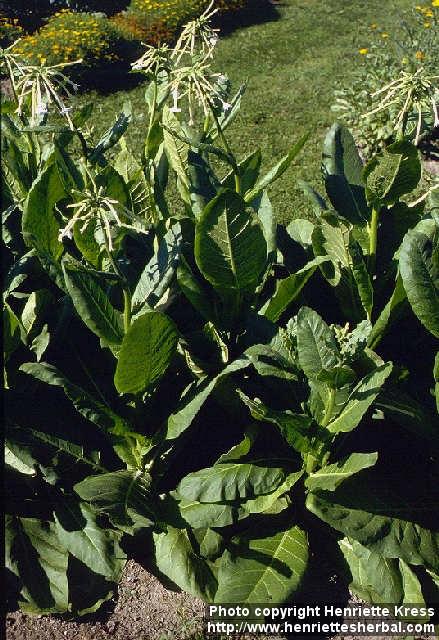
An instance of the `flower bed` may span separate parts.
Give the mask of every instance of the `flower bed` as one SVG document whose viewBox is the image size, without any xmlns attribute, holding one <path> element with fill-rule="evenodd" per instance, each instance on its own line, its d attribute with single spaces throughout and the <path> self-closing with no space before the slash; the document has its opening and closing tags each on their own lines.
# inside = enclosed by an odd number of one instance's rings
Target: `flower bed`
<svg viewBox="0 0 439 640">
<path fill-rule="evenodd" d="M 0 34 L 6 46 L 20 36 L 24 36 L 13 50 L 32 64 L 46 63 L 50 65 L 81 60 L 84 68 L 93 68 L 107 66 L 116 63 L 128 63 L 134 59 L 139 51 L 140 42 L 155 44 L 174 41 L 182 24 L 202 13 L 210 3 L 206 0 L 132 0 L 127 9 L 109 18 L 104 14 L 85 12 L 77 12 L 67 8 L 54 13 L 38 31 L 25 35 L 18 18 L 1 18 L 0 27 Z M 244 5 L 245 0 L 221 0 L 215 4 L 220 13 L 236 10 Z M 75 3 L 78 7 L 82 5 L 89 6 L 91 3 Z"/>
</svg>

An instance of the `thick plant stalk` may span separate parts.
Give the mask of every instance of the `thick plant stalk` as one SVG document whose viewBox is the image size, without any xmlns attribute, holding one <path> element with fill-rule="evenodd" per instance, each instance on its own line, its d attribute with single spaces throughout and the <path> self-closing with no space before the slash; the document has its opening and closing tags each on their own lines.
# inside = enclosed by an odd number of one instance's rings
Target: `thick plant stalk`
<svg viewBox="0 0 439 640">
<path fill-rule="evenodd" d="M 332 389 L 331 387 L 327 404 L 325 408 L 325 412 L 321 425 L 322 427 L 326 427 L 329 423 L 331 419 L 334 408 L 335 402 L 336 391 L 333 387 Z"/>
<path fill-rule="evenodd" d="M 376 263 L 377 241 L 378 224 L 379 216 L 379 209 L 373 206 L 369 230 L 369 274 L 372 279 L 375 273 Z"/>
<path fill-rule="evenodd" d="M 235 158 L 234 157 L 232 150 L 225 136 L 214 109 L 210 101 L 209 102 L 209 106 L 217 128 L 218 133 L 228 154 L 231 158 Z M 238 194 L 241 194 L 241 176 L 240 176 L 238 167 L 236 164 L 233 168 L 235 179 L 235 189 Z"/>
</svg>

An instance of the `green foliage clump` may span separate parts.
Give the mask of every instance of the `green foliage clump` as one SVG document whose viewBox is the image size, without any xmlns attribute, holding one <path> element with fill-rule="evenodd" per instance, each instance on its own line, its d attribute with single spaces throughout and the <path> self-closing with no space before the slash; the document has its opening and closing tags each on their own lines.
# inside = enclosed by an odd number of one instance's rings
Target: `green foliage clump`
<svg viewBox="0 0 439 640">
<path fill-rule="evenodd" d="M 174 37 L 179 21 L 179 16 L 178 7 L 175 2 L 160 2 L 152 0 L 132 0 L 126 11 L 119 13 L 111 19 L 113 23 L 126 38 L 144 41 L 153 44 L 157 44 L 161 42 L 169 42 Z"/>
<path fill-rule="evenodd" d="M 387 85 L 406 75 L 423 74 L 435 80 L 436 96 L 425 93 L 424 97 L 418 95 L 422 113 L 422 132 L 427 133 L 439 122 L 431 108 L 431 98 L 439 102 L 439 82 L 437 76 L 437 62 L 439 58 L 439 4 L 433 0 L 429 5 L 418 5 L 410 11 L 404 13 L 399 24 L 395 24 L 391 32 L 374 23 L 370 24 L 370 33 L 364 39 L 358 53 L 360 59 L 356 76 L 349 86 L 336 91 L 336 102 L 333 108 L 344 122 L 350 126 L 365 157 L 369 157 L 394 140 L 395 128 L 399 112 L 397 100 L 389 101 L 387 108 L 379 109 L 384 94 L 380 91 Z M 409 118 L 412 131 L 416 131 L 418 114 L 413 108 Z"/>
<path fill-rule="evenodd" d="M 82 60 L 82 64 L 88 67 L 102 64 L 106 64 L 121 60 L 125 57 L 124 40 L 118 31 L 107 18 L 99 14 L 83 13 L 75 13 L 69 10 L 63 10 L 50 17 L 46 24 L 37 32 L 21 39 L 14 48 L 15 52 L 23 57 L 30 64 L 46 64 L 51 65 Z"/>
<path fill-rule="evenodd" d="M 157 44 L 165 42 L 171 42 L 175 37 L 180 27 L 186 22 L 199 16 L 210 4 L 208 0 L 132 0 L 126 10 L 114 16 L 112 20 L 124 36 L 130 39 L 135 39 L 152 44 Z M 212 5 L 220 13 L 239 9 L 245 4 L 245 0 L 221 0 Z"/>
<path fill-rule="evenodd" d="M 91 104 L 74 113 L 65 107 L 66 80 L 59 67 L 25 68 L 10 50 L 3 54 L 14 92 L 5 106 L 3 137 L 4 360 L 6 385 L 6 566 L 15 597 L 23 611 L 84 614 L 98 609 L 111 595 L 133 542 L 152 551 L 152 566 L 178 587 L 210 603 L 285 602 L 296 596 L 324 561 L 338 567 L 353 592 L 374 603 L 437 602 L 439 531 L 435 495 L 439 449 L 439 268 L 439 237 L 437 189 L 410 203 L 422 175 L 418 149 L 404 136 L 364 166 L 349 130 L 335 124 L 326 135 L 323 152 L 324 195 L 303 184 L 309 203 L 310 217 L 278 225 L 269 196 L 269 187 L 287 171 L 306 143 L 305 135 L 269 171 L 263 171 L 260 147 L 239 161 L 228 129 L 238 114 L 245 86 L 233 94 L 228 79 L 210 68 L 217 39 L 207 20 L 186 25 L 175 47 L 148 47 L 135 66 L 150 81 L 145 92 L 145 134 L 141 154 L 133 154 L 125 137 L 133 114 L 129 103 L 101 137 L 96 135 Z"/>
<path fill-rule="evenodd" d="M 19 38 L 23 36 L 24 31 L 19 22 L 18 18 L 10 18 L 0 13 L 0 47 L 6 48 Z"/>
</svg>

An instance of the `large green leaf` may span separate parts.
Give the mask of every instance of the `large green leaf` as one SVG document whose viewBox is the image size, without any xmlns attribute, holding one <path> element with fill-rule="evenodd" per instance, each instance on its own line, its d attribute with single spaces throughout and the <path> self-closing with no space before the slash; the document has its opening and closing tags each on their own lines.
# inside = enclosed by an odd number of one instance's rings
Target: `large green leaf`
<svg viewBox="0 0 439 640">
<path fill-rule="evenodd" d="M 296 592 L 300 585 L 307 566 L 308 558 L 308 544 L 306 534 L 296 526 L 291 529 L 280 531 L 274 535 L 247 539 L 241 539 L 234 544 L 231 551 L 226 551 L 222 557 L 219 565 L 218 578 L 218 590 L 215 597 L 215 601 L 221 603 L 243 603 L 247 602 L 258 603 L 268 602 L 272 604 L 285 602 Z"/>
<path fill-rule="evenodd" d="M 209 601 L 213 601 L 217 586 L 217 582 L 206 561 L 196 554 L 189 538 L 187 531 L 168 527 L 167 533 L 153 534 L 155 546 L 155 561 L 159 570 L 181 588 L 196 597 Z"/>
<path fill-rule="evenodd" d="M 235 192 L 227 190 L 221 193 L 208 204 L 196 226 L 195 239 L 195 256 L 199 269 L 207 280 L 217 289 L 251 291 L 256 288 L 267 261 L 267 246 L 261 225 L 253 211 L 246 207 L 244 200 Z"/>
<path fill-rule="evenodd" d="M 49 385 L 61 387 L 78 412 L 91 422 L 97 425 L 103 432 L 107 434 L 116 452 L 125 463 L 132 467 L 140 467 L 142 460 L 142 456 L 150 449 L 149 440 L 143 435 L 132 431 L 129 424 L 106 404 L 99 401 L 90 394 L 72 383 L 53 366 L 45 363 L 24 363 L 20 369 L 24 372 Z"/>
<path fill-rule="evenodd" d="M 163 131 L 164 145 L 164 149 L 170 165 L 175 172 L 178 180 L 181 195 L 185 203 L 191 206 L 190 185 L 187 170 L 187 157 L 189 149 L 188 145 L 184 142 L 182 142 L 183 132 L 178 120 L 166 105 L 163 110 L 163 123 L 164 127 Z"/>
<path fill-rule="evenodd" d="M 110 529 L 104 528 L 97 522 L 95 512 L 85 503 L 78 504 L 72 500 L 66 498 L 56 506 L 55 517 L 58 538 L 69 552 L 94 572 L 105 577 L 109 580 L 117 582 L 119 579 L 127 557 L 119 545 L 121 534 Z"/>
<path fill-rule="evenodd" d="M 422 233 L 414 230 L 407 233 L 403 241 L 400 252 L 400 271 L 407 297 L 414 312 L 425 327 L 435 336 L 439 338 L 439 231 L 433 220 L 423 224 Z"/>
<path fill-rule="evenodd" d="M 105 152 L 111 148 L 118 142 L 125 132 L 131 120 L 131 109 L 129 103 L 124 105 L 123 110 L 118 116 L 115 122 L 103 135 L 96 146 L 92 151 L 88 159 L 91 162 L 103 162 L 103 156 Z"/>
<path fill-rule="evenodd" d="M 370 321 L 372 315 L 373 303 L 373 288 L 361 248 L 358 242 L 351 238 L 349 248 L 352 264 L 351 266 L 354 279 L 356 283 L 359 297 L 367 317 Z"/>
<path fill-rule="evenodd" d="M 178 496 L 185 499 L 211 503 L 249 499 L 272 492 L 285 480 L 287 473 L 283 468 L 264 466 L 268 461 L 261 461 L 246 463 L 233 462 L 216 464 L 212 467 L 188 474 L 180 482 L 177 488 Z"/>
<path fill-rule="evenodd" d="M 253 202 L 252 205 L 255 210 L 263 228 L 264 235 L 267 245 L 267 252 L 270 260 L 275 260 L 277 245 L 277 221 L 276 221 L 272 205 L 268 195 L 267 191 L 263 191 Z"/>
<path fill-rule="evenodd" d="M 114 380 L 116 388 L 120 393 L 141 393 L 152 388 L 161 379 L 172 360 L 176 351 L 178 336 L 174 323 L 164 314 L 157 312 L 148 312 L 137 318 L 131 325 L 122 342 Z"/>
<path fill-rule="evenodd" d="M 336 366 L 341 358 L 334 333 L 317 312 L 307 307 L 302 307 L 297 317 L 297 339 L 298 353 L 300 364 L 307 377 L 314 380 L 322 371 L 327 371 Z"/>
<path fill-rule="evenodd" d="M 399 318 L 405 307 L 407 296 L 400 275 L 398 275 L 395 286 L 395 288 L 389 300 L 381 312 L 374 325 L 368 340 L 368 346 L 374 350 L 376 347 L 395 321 Z"/>
<path fill-rule="evenodd" d="M 251 399 L 241 392 L 239 392 L 240 397 L 249 408 L 253 417 L 258 420 L 265 421 L 275 424 L 279 429 L 282 435 L 291 447 L 298 452 L 305 454 L 313 453 L 319 460 L 322 447 L 326 438 L 327 432 L 316 425 L 313 425 L 312 419 L 309 415 L 301 414 L 295 414 L 290 411 L 275 410 L 268 407 L 258 399 Z"/>
<path fill-rule="evenodd" d="M 61 466 L 66 457 L 72 459 L 75 463 L 87 465 L 92 470 L 96 472 L 106 470 L 99 463 L 99 453 L 96 451 L 90 451 L 83 445 L 77 444 L 61 438 L 50 433 L 47 433 L 32 429 L 28 427 L 22 428 L 15 425 L 12 427 L 7 427 L 5 435 L 5 442 L 8 452 L 12 453 L 15 459 L 19 459 L 23 465 L 30 467 L 30 473 L 35 473 L 35 467 L 38 466 L 39 452 L 43 452 L 43 457 L 46 461 L 49 453 L 52 454 L 50 473 L 53 473 L 53 468 L 57 466 L 58 462 L 58 458 L 62 453 Z"/>
<path fill-rule="evenodd" d="M 149 485 L 149 479 L 139 471 L 126 470 L 91 476 L 76 484 L 74 488 L 77 494 L 84 500 L 89 502 L 101 512 L 107 514 L 114 525 L 123 531 L 131 532 L 135 529 L 151 525 L 155 518 L 151 505 L 151 501 Z"/>
<path fill-rule="evenodd" d="M 302 470 L 289 474 L 281 485 L 278 486 L 276 490 L 268 494 L 260 496 L 242 503 L 242 509 L 249 513 L 262 513 L 272 508 L 275 503 L 279 498 L 292 489 L 293 486 L 299 481 L 303 474 Z"/>
<path fill-rule="evenodd" d="M 47 523 L 33 518 L 18 518 L 6 515 L 5 540 L 6 544 L 5 559 L 6 567 L 18 577 L 22 586 L 21 593 L 25 600 L 21 604 L 21 608 L 26 611 L 43 613 L 66 612 L 69 607 L 67 572 L 68 558 L 68 553 L 64 545 L 58 538 L 57 527 L 54 523 Z"/>
<path fill-rule="evenodd" d="M 63 267 L 66 286 L 79 316 L 91 331 L 97 335 L 107 345 L 114 348 L 121 343 L 123 335 L 123 325 L 122 314 L 112 306 L 105 292 L 97 281 L 94 275 L 77 265 L 65 262 Z"/>
<path fill-rule="evenodd" d="M 397 559 L 386 558 L 362 545 L 356 540 L 345 538 L 338 543 L 348 565 L 352 576 L 352 581 L 349 586 L 351 591 L 365 601 L 377 604 L 398 603 L 402 600 L 403 587 Z M 411 601 L 418 603 L 418 599 Z"/>
<path fill-rule="evenodd" d="M 319 256 L 309 262 L 301 269 L 297 273 L 293 274 L 282 280 L 279 280 L 276 284 L 276 289 L 267 306 L 264 308 L 263 313 L 268 319 L 274 322 L 278 320 L 281 315 L 298 296 L 307 282 L 320 264 L 329 260 L 326 256 Z"/>
<path fill-rule="evenodd" d="M 231 525 L 250 515 L 238 505 L 234 505 L 218 503 L 201 503 L 197 501 L 188 501 L 182 500 L 179 504 L 179 509 L 181 516 L 187 525 L 195 529 L 210 527 L 220 528 Z"/>
<path fill-rule="evenodd" d="M 33 185 L 24 204 L 22 224 L 24 240 L 30 245 L 35 247 L 37 251 L 49 256 L 55 261 L 59 259 L 63 252 L 63 246 L 59 239 L 59 224 L 56 218 L 55 211 L 55 205 L 67 196 L 65 189 L 59 173 L 57 163 L 50 163 L 43 171 Z"/>
<path fill-rule="evenodd" d="M 364 469 L 374 466 L 378 457 L 377 453 L 355 453 L 336 463 L 329 465 L 323 467 L 317 471 L 309 475 L 305 482 L 306 486 L 312 491 L 320 489 L 322 490 L 333 491 L 343 482 L 348 478 Z"/>
<path fill-rule="evenodd" d="M 286 332 L 281 330 L 279 334 L 283 343 L 285 341 L 280 348 L 274 348 L 271 346 L 262 344 L 253 346 L 246 350 L 245 354 L 250 360 L 252 364 L 258 373 L 263 376 L 272 376 L 285 379 L 298 380 L 298 368 L 295 359 L 288 350 L 291 345 L 288 341 L 288 337 Z"/>
<path fill-rule="evenodd" d="M 324 173 L 326 190 L 331 203 L 337 212 L 354 224 L 363 226 L 370 216 L 365 195 L 365 187 L 363 177 L 363 166 L 353 137 L 345 127 L 339 124 L 334 124 L 329 131 L 325 139 L 323 153 L 323 161 L 322 165 Z"/>
<path fill-rule="evenodd" d="M 245 159 L 238 164 L 238 169 L 241 181 L 241 188 L 240 193 L 245 194 L 253 187 L 258 177 L 262 160 L 261 150 L 257 148 L 257 150 L 248 155 Z M 231 189 L 235 189 L 235 172 L 231 171 L 221 182 L 221 184 L 224 188 Z"/>
<path fill-rule="evenodd" d="M 135 313 L 145 305 L 153 306 L 158 302 L 170 285 L 179 261 L 180 252 L 182 240 L 181 227 L 178 222 L 168 230 L 159 245 L 158 250 L 146 266 L 139 279 L 132 297 L 132 308 Z"/>
<path fill-rule="evenodd" d="M 3 350 L 4 362 L 7 362 L 10 356 L 17 348 L 20 344 L 20 322 L 16 315 L 10 306 L 5 302 L 3 306 Z"/>
<path fill-rule="evenodd" d="M 313 493 L 308 496 L 306 504 L 310 511 L 337 530 L 356 540 L 373 551 L 387 558 L 400 558 L 409 564 L 424 565 L 436 572 L 439 567 L 439 531 L 431 526 L 437 506 L 437 501 L 431 493 L 426 495 L 426 489 L 417 478 L 408 481 L 398 476 L 390 475 L 381 480 L 371 477 L 353 478 L 345 482 L 334 492 Z"/>
<path fill-rule="evenodd" d="M 428 441 L 430 447 L 433 443 L 437 448 L 439 445 L 439 419 L 437 415 L 433 415 L 425 404 L 415 399 L 398 387 L 389 385 L 389 388 L 384 389 L 379 395 L 375 403 L 376 408 L 384 412 L 385 416 L 416 436 L 421 437 Z"/>
<path fill-rule="evenodd" d="M 249 203 L 253 201 L 257 196 L 261 192 L 276 180 L 282 176 L 302 149 L 311 134 L 307 133 L 299 139 L 290 149 L 287 155 L 286 155 L 268 172 L 258 181 L 254 188 L 247 192 L 245 196 L 245 201 Z"/>
<path fill-rule="evenodd" d="M 190 194 L 192 206 L 192 210 L 197 220 L 208 203 L 208 202 L 215 197 L 217 190 L 218 182 L 211 168 L 202 155 L 190 149 L 188 153 L 188 171 L 190 182 Z"/>
<path fill-rule="evenodd" d="M 386 148 L 381 155 L 375 157 L 365 166 L 364 175 L 366 182 L 366 194 L 369 203 L 376 207 L 393 204 L 402 196 L 409 193 L 415 189 L 421 177 L 421 165 L 417 148 L 407 141 L 398 141 Z"/>
<path fill-rule="evenodd" d="M 403 602 L 406 604 L 418 603 L 425 604 L 424 597 L 422 591 L 421 584 L 415 573 L 405 561 L 399 558 L 399 568 L 402 578 L 404 595 Z"/>
<path fill-rule="evenodd" d="M 250 361 L 245 358 L 240 358 L 229 364 L 219 375 L 207 382 L 203 381 L 194 385 L 184 398 L 181 407 L 174 413 L 170 415 L 167 424 L 166 440 L 173 440 L 177 438 L 189 428 L 198 413 L 218 383 L 227 376 L 250 366 Z"/>
<path fill-rule="evenodd" d="M 374 371 L 367 375 L 359 382 L 350 395 L 347 403 L 339 415 L 325 427 L 332 433 L 349 432 L 357 426 L 365 414 L 380 392 L 384 383 L 389 376 L 392 370 L 392 363 L 387 363 L 380 366 Z"/>
<path fill-rule="evenodd" d="M 102 254 L 105 245 L 101 242 L 98 242 L 97 237 L 101 236 L 101 221 L 97 218 L 89 220 L 86 225 L 81 226 L 76 224 L 73 229 L 73 237 L 77 247 L 88 262 L 96 268 L 101 267 L 102 258 Z"/>
<path fill-rule="evenodd" d="M 177 272 L 177 278 L 178 284 L 185 296 L 193 306 L 206 320 L 211 321 L 215 318 L 215 310 L 209 299 L 208 294 L 194 275 L 189 265 L 183 256 L 181 256 Z"/>
<path fill-rule="evenodd" d="M 350 229 L 340 218 L 336 217 L 331 213 L 326 213 L 322 215 L 312 231 L 312 243 L 315 256 L 326 256 L 330 258 L 331 263 L 323 263 L 320 268 L 324 276 L 332 286 L 336 286 L 340 284 L 344 270 L 349 270 L 352 265 L 352 261 L 349 250 L 350 241 Z"/>
</svg>

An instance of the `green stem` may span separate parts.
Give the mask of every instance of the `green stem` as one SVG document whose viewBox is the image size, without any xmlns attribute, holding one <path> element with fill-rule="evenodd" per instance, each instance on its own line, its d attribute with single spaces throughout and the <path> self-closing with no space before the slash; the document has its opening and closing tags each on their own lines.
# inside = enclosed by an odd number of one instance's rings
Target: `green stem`
<svg viewBox="0 0 439 640">
<path fill-rule="evenodd" d="M 234 155 L 220 124 L 217 116 L 214 109 L 213 105 L 209 102 L 210 109 L 216 125 L 219 136 L 228 154 L 232 158 L 234 158 Z M 237 164 L 235 163 L 233 169 L 235 176 L 235 189 L 238 194 L 241 192 L 241 178 Z"/>
<path fill-rule="evenodd" d="M 124 330 L 126 334 L 131 324 L 131 293 L 127 287 L 123 287 L 124 307 L 124 312 L 123 316 L 124 324 Z"/>
<path fill-rule="evenodd" d="M 80 130 L 74 127 L 73 131 L 77 136 L 80 142 L 81 147 L 84 159 L 87 160 L 88 158 L 89 153 L 87 143 L 84 136 Z"/>
<path fill-rule="evenodd" d="M 109 247 L 108 240 L 105 233 L 104 234 L 106 250 L 109 260 L 112 266 L 114 271 L 119 278 L 121 282 L 123 292 L 124 306 L 123 318 L 124 326 L 124 332 L 126 333 L 130 327 L 131 321 L 131 294 L 130 290 L 129 285 L 125 277 L 119 268 L 111 252 Z M 101 224 L 102 226 L 102 219 Z"/>
<path fill-rule="evenodd" d="M 153 92 L 153 102 L 150 114 L 148 130 L 143 151 L 143 155 L 144 165 L 146 162 L 149 158 L 149 141 L 156 116 L 157 108 L 157 83 L 154 79 L 153 84 L 154 91 Z M 148 149 L 148 154 L 146 153 Z"/>
<path fill-rule="evenodd" d="M 335 402 L 336 392 L 335 388 L 331 388 L 329 394 L 328 401 L 325 408 L 325 413 L 321 425 L 322 427 L 326 427 L 329 423 L 331 419 L 333 413 Z"/>
<path fill-rule="evenodd" d="M 241 192 L 241 178 L 238 172 L 235 172 L 235 189 L 238 194 L 242 193 Z"/>
<path fill-rule="evenodd" d="M 377 244 L 377 236 L 379 213 L 379 208 L 373 206 L 369 230 L 369 274 L 372 279 L 375 273 L 376 260 Z"/>
</svg>

